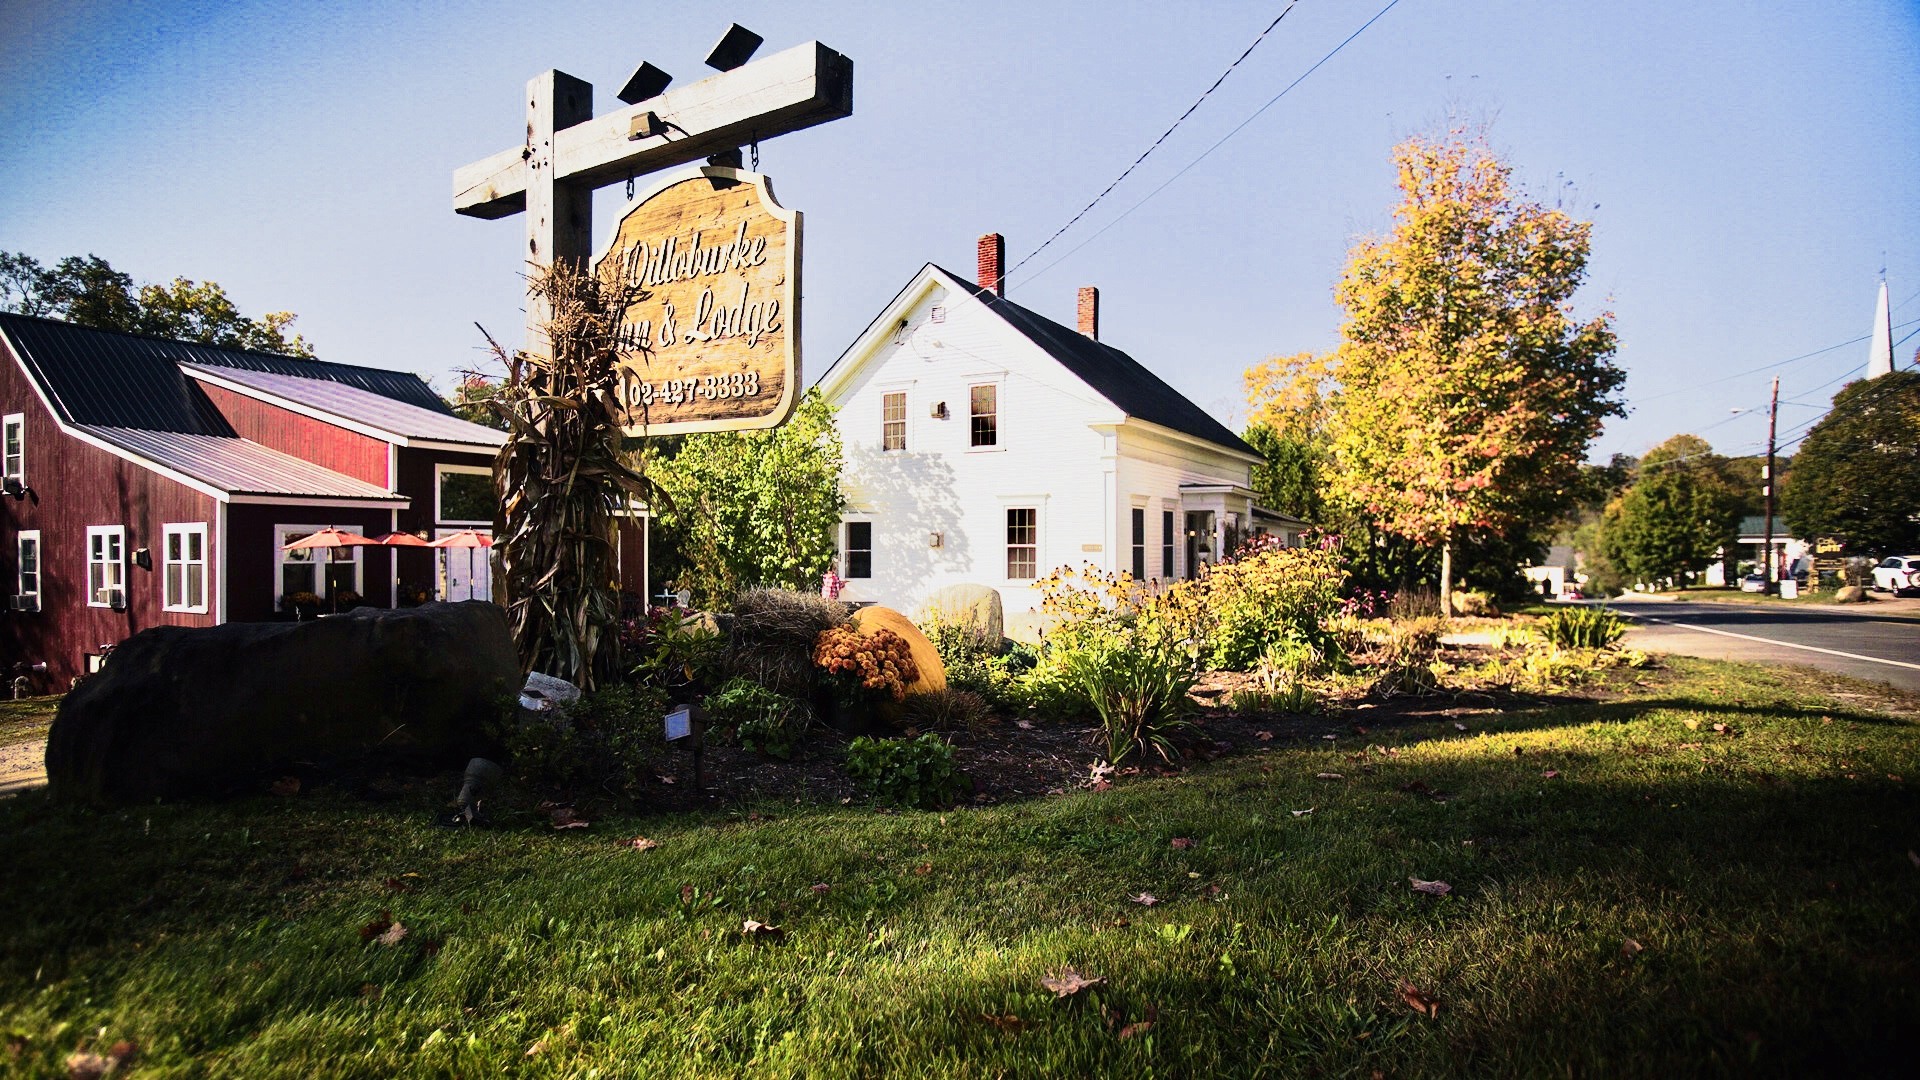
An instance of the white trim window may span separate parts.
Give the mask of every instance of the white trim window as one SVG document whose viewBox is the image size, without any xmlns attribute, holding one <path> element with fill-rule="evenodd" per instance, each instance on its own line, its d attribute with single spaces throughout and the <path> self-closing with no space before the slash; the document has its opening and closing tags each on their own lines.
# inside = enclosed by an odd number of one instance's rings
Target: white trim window
<svg viewBox="0 0 1920 1080">
<path fill-rule="evenodd" d="M 39 611 L 41 607 L 41 534 L 39 530 L 23 530 L 17 535 L 16 590 L 13 609 L 23 611 Z"/>
<path fill-rule="evenodd" d="M 905 451 L 907 444 L 907 393 L 903 391 L 883 392 L 881 399 L 881 451 Z"/>
<path fill-rule="evenodd" d="M 873 521 L 866 519 L 846 519 L 843 524 L 841 577 L 848 579 L 870 579 L 873 575 Z"/>
<path fill-rule="evenodd" d="M 325 527 L 321 525 L 277 524 L 274 529 L 275 580 L 279 591 L 278 601 L 284 610 L 293 610 L 288 597 L 301 592 L 309 593 L 324 602 L 341 590 L 363 593 L 361 585 L 364 546 L 286 550 L 285 545 L 309 536 Z M 360 526 L 340 526 L 342 531 L 361 534 Z"/>
<path fill-rule="evenodd" d="M 126 605 L 126 558 L 125 525 L 88 526 L 86 531 L 88 564 L 87 607 L 124 609 Z"/>
<path fill-rule="evenodd" d="M 438 463 L 435 467 L 434 504 L 435 522 L 444 524 L 491 529 L 498 499 L 494 486 L 492 469 L 485 467 Z"/>
<path fill-rule="evenodd" d="M 969 432 L 971 449 L 997 449 L 1000 445 L 1000 387 L 997 382 L 972 384 L 969 388 Z"/>
<path fill-rule="evenodd" d="M 1009 581 L 1032 580 L 1037 579 L 1039 527 L 1038 507 L 1007 507 L 1006 512 L 1006 576 Z"/>
<path fill-rule="evenodd" d="M 163 524 L 162 567 L 163 589 L 163 610 L 170 612 L 204 614 L 209 612 L 207 522 Z"/>
<path fill-rule="evenodd" d="M 25 490 L 24 452 L 25 430 L 25 413 L 13 413 L 5 416 L 0 422 L 0 480 L 5 480 L 8 493 Z"/>
</svg>

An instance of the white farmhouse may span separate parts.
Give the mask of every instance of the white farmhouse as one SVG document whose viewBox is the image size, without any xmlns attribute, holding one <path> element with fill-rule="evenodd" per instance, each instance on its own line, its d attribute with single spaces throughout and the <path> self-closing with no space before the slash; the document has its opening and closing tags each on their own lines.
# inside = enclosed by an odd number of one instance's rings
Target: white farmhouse
<svg viewBox="0 0 1920 1080">
<path fill-rule="evenodd" d="M 1303 523 L 1255 508 L 1249 468 L 1262 460 L 1251 447 L 1128 355 L 1098 341 L 1098 291 L 1081 289 L 1077 332 L 1009 301 L 1001 288 L 1004 241 L 997 233 L 980 239 L 977 286 L 931 263 L 923 267 L 821 379 L 818 386 L 834 407 L 846 454 L 839 574 L 847 580 L 843 599 L 876 601 L 912 613 L 941 587 L 969 582 L 999 590 L 1010 635 L 1033 630 L 1039 598 L 1032 582 L 1058 566 L 1090 563 L 1107 572 L 1129 571 L 1142 580 L 1189 577 L 1255 532 L 1277 533 L 1294 543 Z"/>
</svg>

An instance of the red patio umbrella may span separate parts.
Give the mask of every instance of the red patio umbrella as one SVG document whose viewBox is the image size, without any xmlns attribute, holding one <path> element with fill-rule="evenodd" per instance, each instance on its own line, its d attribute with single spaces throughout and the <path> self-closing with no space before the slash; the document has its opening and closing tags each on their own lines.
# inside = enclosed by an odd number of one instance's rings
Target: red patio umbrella
<svg viewBox="0 0 1920 1080">
<path fill-rule="evenodd" d="M 371 546 L 378 543 L 359 534 L 344 531 L 328 525 L 314 533 L 285 545 L 282 550 L 289 550 L 348 547 L 353 546 Z"/>
<path fill-rule="evenodd" d="M 398 532 L 392 532 L 373 538 L 370 543 L 386 546 L 428 547 L 433 546 L 430 542 L 412 533 Z"/>
<path fill-rule="evenodd" d="M 491 536 L 470 528 L 457 531 L 432 542 L 429 546 L 442 549 L 465 548 L 469 550 L 469 599 L 473 598 L 473 588 L 474 572 L 473 549 L 490 548 L 495 543 Z"/>
</svg>

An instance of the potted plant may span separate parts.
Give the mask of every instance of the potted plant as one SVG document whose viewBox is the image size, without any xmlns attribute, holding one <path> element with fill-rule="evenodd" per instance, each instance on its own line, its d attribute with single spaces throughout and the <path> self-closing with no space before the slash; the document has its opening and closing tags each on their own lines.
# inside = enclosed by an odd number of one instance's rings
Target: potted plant
<svg viewBox="0 0 1920 1080">
<path fill-rule="evenodd" d="M 843 730 L 862 730 L 869 725 L 874 705 L 883 698 L 897 703 L 905 698 L 906 687 L 917 681 L 920 674 L 907 641 L 890 630 L 880 629 L 866 635 L 851 627 L 843 626 L 825 630 L 816 637 L 812 660 L 829 697 L 834 726 Z"/>
<path fill-rule="evenodd" d="M 317 617 L 322 604 L 320 597 L 309 591 L 302 590 L 287 594 L 283 599 L 283 610 L 292 611 L 297 622 Z"/>
</svg>

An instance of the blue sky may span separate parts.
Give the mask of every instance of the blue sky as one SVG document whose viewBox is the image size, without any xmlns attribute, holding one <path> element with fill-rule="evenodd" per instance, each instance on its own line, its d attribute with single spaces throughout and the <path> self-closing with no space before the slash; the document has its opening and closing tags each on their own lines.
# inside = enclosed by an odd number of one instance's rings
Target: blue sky
<svg viewBox="0 0 1920 1080">
<path fill-rule="evenodd" d="M 765 35 L 764 54 L 815 38 L 855 60 L 855 116 L 761 145 L 781 201 L 807 214 L 803 367 L 811 382 L 925 260 L 969 274 L 977 235 L 998 230 L 1024 258 L 1121 172 L 1283 8 L 1285 3 L 730 3 L 103 3 L 0 0 L 9 78 L 0 84 L 1 247 L 45 259 L 94 252 L 138 278 L 218 280 L 248 313 L 290 308 L 323 358 L 418 371 L 442 387 L 486 358 L 475 322 L 510 340 L 520 332 L 519 222 L 458 218 L 449 207 L 452 169 L 519 141 L 521 87 L 552 67 L 591 81 L 603 113 L 626 74 L 644 58 L 689 83 L 729 19 Z M 1782 430 L 1790 438 L 1866 360 L 1864 341 L 1782 363 L 1867 334 L 1882 266 L 1891 284 L 1899 361 L 1910 362 L 1920 318 L 1920 5 L 1909 0 L 1803 3 L 1403 0 L 1294 89 L 1252 117 L 1388 2 L 1305 0 L 1137 173 L 1008 284 L 1011 298 L 1071 324 L 1077 286 L 1101 286 L 1103 337 L 1236 426 L 1243 412 L 1239 372 L 1266 355 L 1330 348 L 1340 325 L 1331 290 L 1354 238 L 1385 229 L 1395 196 L 1388 154 L 1394 142 L 1457 117 L 1484 123 L 1528 190 L 1596 223 L 1585 311 L 1615 311 L 1633 415 L 1610 425 L 1594 453 L 1640 452 L 1675 432 L 1698 431 L 1727 453 L 1754 451 L 1765 437 L 1763 407 L 1770 374 L 1782 374 Z M 613 228 L 624 192 L 600 194 L 596 232 Z"/>
</svg>

